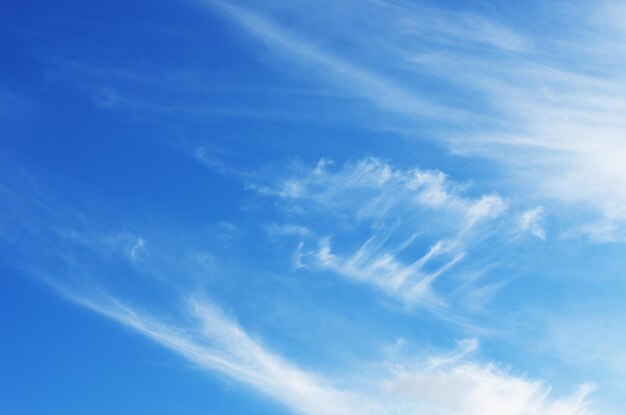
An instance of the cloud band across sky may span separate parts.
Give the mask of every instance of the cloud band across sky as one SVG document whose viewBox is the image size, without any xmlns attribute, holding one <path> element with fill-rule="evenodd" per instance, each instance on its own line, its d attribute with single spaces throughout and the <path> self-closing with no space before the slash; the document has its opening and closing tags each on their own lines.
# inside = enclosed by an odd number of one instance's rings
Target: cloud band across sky
<svg viewBox="0 0 626 415">
<path fill-rule="evenodd" d="M 626 107 L 624 6 L 615 1 L 534 3 L 374 0 L 266 2 L 203 0 L 179 3 L 87 2 L 80 7 L 31 0 L 13 3 L 0 18 L 7 59 L 0 71 L 0 269 L 10 277 L 0 281 L 9 301 L 0 301 L 0 315 L 18 316 L 1 321 L 9 338 L 0 344 L 0 360 L 12 387 L 46 346 L 32 329 L 35 309 L 15 313 L 23 299 L 39 298 L 23 278 L 31 278 L 72 303 L 74 316 L 90 310 L 169 350 L 181 367 L 190 364 L 217 381 L 242 385 L 232 393 L 255 401 L 230 400 L 243 413 L 278 410 L 301 415 L 404 414 L 435 415 L 618 415 L 626 410 L 623 388 L 625 340 L 619 329 L 624 320 L 626 215 Z M 27 403 L 52 384 L 71 389 L 71 378 L 57 380 L 52 371 L 38 384 L 0 397 L 0 412 L 28 414 Z M 50 413 L 73 414 L 58 396 L 50 401 Z M 78 372 L 87 370 L 78 359 L 56 362 Z M 223 391 L 210 390 L 207 400 L 218 403 Z M 59 343 L 75 338 L 55 331 Z M 104 356 L 94 366 L 120 361 Z M 194 412 L 206 412 L 206 408 L 191 401 Z M 44 313 L 59 305 L 41 303 Z"/>
</svg>

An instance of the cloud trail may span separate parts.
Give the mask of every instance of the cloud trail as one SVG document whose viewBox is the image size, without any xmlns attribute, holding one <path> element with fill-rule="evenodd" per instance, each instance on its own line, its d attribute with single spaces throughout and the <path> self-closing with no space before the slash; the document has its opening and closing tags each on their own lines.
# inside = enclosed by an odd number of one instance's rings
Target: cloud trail
<svg viewBox="0 0 626 415">
<path fill-rule="evenodd" d="M 391 80 L 379 75 L 375 71 L 367 69 L 336 56 L 284 29 L 258 14 L 230 3 L 216 0 L 205 0 L 200 3 L 212 6 L 223 12 L 251 34 L 264 42 L 298 60 L 303 60 L 312 66 L 315 73 L 326 78 L 330 75 L 335 84 L 347 88 L 355 94 L 366 99 L 387 110 L 417 117 L 428 117 L 438 119 L 461 118 L 465 116 L 462 111 L 443 106 L 430 99 L 409 92 L 407 88 L 395 83 Z"/>
<path fill-rule="evenodd" d="M 589 408 L 588 395 L 595 389 L 591 384 L 585 384 L 572 394 L 563 398 L 552 398 L 543 383 L 511 375 L 493 363 L 481 364 L 466 360 L 479 347 L 475 339 L 459 342 L 459 349 L 416 364 L 396 364 L 382 377 L 367 379 L 353 379 L 354 384 L 366 385 L 363 390 L 343 390 L 331 385 L 339 383 L 345 384 L 350 375 L 340 381 L 304 371 L 288 360 L 270 351 L 211 303 L 197 298 L 189 299 L 186 303 L 184 315 L 177 318 L 159 317 L 127 305 L 108 295 L 86 297 L 74 294 L 60 287 L 64 295 L 72 301 L 114 320 L 180 355 L 200 368 L 232 378 L 287 407 L 295 414 L 314 415 L 389 414 L 423 413 L 430 415 L 493 415 L 505 413 L 536 415 L 591 415 L 595 413 Z"/>
<path fill-rule="evenodd" d="M 450 306 L 452 291 L 458 296 L 483 288 L 483 282 L 475 281 L 466 285 L 468 268 L 460 269 L 456 278 L 457 290 L 446 289 L 441 293 L 437 286 L 440 279 L 453 276 L 458 265 L 468 258 L 468 254 L 486 241 L 499 244 L 512 242 L 525 233 L 545 238 L 540 227 L 539 210 L 519 213 L 497 194 L 468 196 L 464 185 L 456 183 L 441 172 L 416 168 L 401 169 L 377 158 L 365 158 L 337 166 L 328 159 L 322 159 L 312 168 L 300 166 L 287 178 L 274 178 L 268 183 L 252 183 L 247 186 L 259 195 L 277 200 L 284 215 L 293 221 L 305 223 L 310 232 L 300 235 L 300 242 L 294 255 L 295 269 L 325 270 L 352 281 L 372 286 L 411 309 L 417 306 L 442 311 Z M 490 287 L 502 287 L 501 282 Z"/>
<path fill-rule="evenodd" d="M 27 237 L 22 236 L 17 243 L 29 247 L 23 253 L 17 248 L 19 262 L 28 263 L 24 271 L 37 276 L 37 271 L 43 269 L 43 279 L 65 298 L 110 319 L 154 341 L 211 374 L 227 377 L 280 404 L 295 414 L 308 415 L 337 415 L 368 414 L 404 415 L 408 413 L 423 413 L 429 415 L 494 415 L 503 413 L 537 415 L 590 415 L 594 413 L 589 400 L 592 386 L 584 384 L 571 395 L 555 398 L 543 382 L 514 374 L 491 361 L 484 362 L 472 356 L 479 351 L 477 339 L 460 341 L 456 350 L 436 353 L 426 358 L 408 355 L 387 357 L 383 362 L 378 356 L 354 356 L 363 369 L 356 372 L 336 370 L 331 373 L 314 373 L 296 360 L 275 352 L 266 343 L 256 339 L 212 302 L 206 300 L 184 284 L 180 272 L 191 268 L 188 256 L 177 257 L 171 246 L 163 248 L 148 237 L 126 232 L 108 232 L 105 238 L 91 228 L 89 218 L 79 222 L 41 192 L 35 202 L 32 195 L 20 198 L 15 214 L 20 215 L 26 204 L 36 211 L 56 212 L 36 224 L 36 230 Z M 306 186 L 298 186 L 300 196 L 308 194 L 305 190 L 318 187 L 317 196 L 321 205 L 331 200 L 323 189 L 329 187 L 341 194 L 348 187 L 354 191 L 362 187 L 378 189 L 390 184 L 406 186 L 419 177 L 418 183 L 429 182 L 421 170 L 400 170 L 380 161 L 369 159 L 342 167 L 336 172 L 325 171 L 329 162 L 325 161 L 310 169 L 305 176 Z M 436 179 L 443 195 L 425 199 L 415 198 L 415 188 L 405 195 L 416 204 L 443 198 L 456 201 L 450 209 L 462 218 L 461 229 L 492 217 L 498 212 L 486 208 L 481 198 L 467 198 L 452 190 L 455 186 Z M 351 257 L 355 270 L 366 257 L 375 258 L 375 264 L 367 263 L 368 269 L 387 268 L 399 286 L 416 275 L 409 272 L 403 276 L 401 267 L 395 273 L 390 259 L 370 254 L 379 250 L 375 245 L 387 246 L 385 240 L 373 239 L 361 253 L 361 258 Z M 410 237 L 387 247 L 389 255 L 399 255 L 416 241 Z M 164 281 L 157 274 L 165 258 L 176 272 Z M 445 250 L 445 246 L 435 246 L 419 260 L 424 265 Z M 64 264 L 53 272 L 47 266 L 47 255 Z M 137 244 L 151 248 L 146 255 L 132 255 Z M 294 193 L 281 191 L 280 185 L 275 194 L 291 199 Z M 132 271 L 125 268 L 120 259 L 133 265 Z M 428 207 L 443 208 L 437 203 L 426 203 Z M 154 298 L 154 292 L 160 292 L 166 298 Z M 123 291 L 113 282 L 117 280 L 123 284 Z M 439 177 L 435 172 L 429 172 L 426 177 Z M 401 345 L 408 350 L 406 339 Z M 110 253 L 103 248 L 112 245 Z M 193 261 L 204 272 L 203 265 Z M 15 227 L 28 226 L 17 222 Z M 132 278 L 139 275 L 149 278 Z"/>
<path fill-rule="evenodd" d="M 528 18 L 549 19 L 544 13 L 568 13 L 568 20 L 581 22 L 575 29 L 563 22 L 559 30 L 532 33 L 510 28 L 511 16 L 447 11 L 425 5 L 408 5 L 403 2 L 374 1 L 363 4 L 348 2 L 335 10 L 339 15 L 328 21 L 329 45 L 334 41 L 353 45 L 354 54 L 336 55 L 302 39 L 319 37 L 307 13 L 311 9 L 305 1 L 297 7 L 286 7 L 284 12 L 301 22 L 309 23 L 301 33 L 291 32 L 249 8 L 211 0 L 205 3 L 225 12 L 248 34 L 268 44 L 275 53 L 286 55 L 310 69 L 330 76 L 338 86 L 382 109 L 414 119 L 433 117 L 445 127 L 437 136 L 458 154 L 493 160 L 505 173 L 506 187 L 523 187 L 530 198 L 569 221 L 569 235 L 586 235 L 596 241 L 626 241 L 626 186 L 623 161 L 626 157 L 626 126 L 623 115 L 626 109 L 623 55 L 624 32 L 615 21 L 625 13 L 617 1 L 604 1 L 590 8 L 576 2 L 566 7 L 558 2 L 546 10 L 530 9 Z M 449 98 L 447 107 L 432 98 L 433 85 L 444 89 Z M 371 38 L 378 39 L 366 49 L 362 40 Z M 345 23 L 351 30 L 339 28 L 335 21 Z M 329 82 L 315 75 L 316 82 Z M 358 54 L 370 56 L 369 61 Z"/>
<path fill-rule="evenodd" d="M 295 413 L 306 415 L 326 414 L 333 415 L 349 415 L 355 413 L 372 413 L 367 408 L 367 400 L 354 394 L 337 390 L 330 386 L 318 376 L 305 372 L 278 356 L 266 350 L 261 344 L 254 340 L 235 323 L 229 319 L 216 307 L 208 302 L 196 299 L 189 300 L 186 305 L 186 314 L 183 321 L 173 322 L 161 319 L 126 305 L 111 297 L 104 296 L 99 299 L 70 295 L 71 300 L 118 322 L 136 331 L 182 356 L 199 367 L 225 375 L 242 383 L 288 407 Z"/>
</svg>

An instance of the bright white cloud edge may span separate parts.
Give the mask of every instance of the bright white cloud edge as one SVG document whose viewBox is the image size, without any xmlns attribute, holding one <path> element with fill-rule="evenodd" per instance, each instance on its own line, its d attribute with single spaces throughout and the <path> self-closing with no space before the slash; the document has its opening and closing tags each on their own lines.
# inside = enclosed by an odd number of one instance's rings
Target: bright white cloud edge
<svg viewBox="0 0 626 415">
<path fill-rule="evenodd" d="M 283 405 L 295 414 L 310 415 L 333 415 L 378 414 L 403 415 L 410 413 L 429 415 L 500 415 L 504 414 L 535 415 L 590 415 L 594 413 L 587 398 L 594 388 L 592 384 L 583 384 L 571 395 L 560 398 L 551 397 L 550 389 L 541 382 L 514 375 L 492 362 L 480 363 L 467 358 L 478 346 L 476 339 L 461 340 L 458 349 L 432 357 L 422 362 L 395 363 L 383 373 L 369 379 L 351 379 L 349 375 L 341 379 L 336 379 L 301 369 L 297 364 L 273 352 L 260 342 L 252 337 L 213 303 L 197 298 L 187 299 L 182 317 L 159 317 L 143 310 L 129 306 L 114 298 L 106 295 L 91 297 L 77 294 L 57 286 L 66 298 L 126 326 L 182 356 L 202 369 L 234 379 Z M 341 388 L 336 384 L 345 385 L 352 380 L 363 389 Z"/>
</svg>

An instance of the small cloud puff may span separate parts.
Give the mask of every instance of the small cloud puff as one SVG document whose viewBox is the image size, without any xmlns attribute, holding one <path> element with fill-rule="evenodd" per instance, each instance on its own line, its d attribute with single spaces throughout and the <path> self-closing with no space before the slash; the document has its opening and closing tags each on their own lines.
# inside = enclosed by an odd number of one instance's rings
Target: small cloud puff
<svg viewBox="0 0 626 415">
<path fill-rule="evenodd" d="M 129 260 L 134 261 L 139 260 L 149 253 L 148 252 L 145 239 L 130 232 L 122 232 L 106 237 L 104 242 L 115 250 L 123 253 Z"/>
<path fill-rule="evenodd" d="M 537 207 L 524 211 L 520 216 L 518 221 L 520 232 L 524 233 L 528 233 L 542 240 L 546 240 L 547 234 L 543 224 L 544 220 L 544 209 L 541 205 Z"/>
</svg>

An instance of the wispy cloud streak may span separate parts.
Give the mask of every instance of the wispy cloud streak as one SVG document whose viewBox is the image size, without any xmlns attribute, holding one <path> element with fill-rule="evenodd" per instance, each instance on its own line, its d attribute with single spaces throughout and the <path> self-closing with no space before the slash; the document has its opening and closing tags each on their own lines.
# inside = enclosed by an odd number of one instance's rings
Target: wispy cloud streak
<svg viewBox="0 0 626 415">
<path fill-rule="evenodd" d="M 293 33 L 246 8 L 216 1 L 206 3 L 224 11 L 249 34 L 270 45 L 276 53 L 283 54 L 336 80 L 354 94 L 386 110 L 412 118 L 426 116 L 436 118 L 452 129 L 437 134 L 455 151 L 468 156 L 492 159 L 505 173 L 506 185 L 523 187 L 530 197 L 541 202 L 547 210 L 554 208 L 561 217 L 573 217 L 568 235 L 585 234 L 598 241 L 618 241 L 626 239 L 626 181 L 623 166 L 626 150 L 623 137 L 626 133 L 623 63 L 613 52 L 622 53 L 618 45 L 623 44 L 624 33 L 616 22 L 625 13 L 616 1 L 605 1 L 588 8 L 576 3 L 567 6 L 568 20 L 580 22 L 575 28 L 562 22 L 562 30 L 545 30 L 539 34 L 510 28 L 504 16 L 491 13 L 489 18 L 477 13 L 444 11 L 434 7 L 382 1 L 365 3 L 349 2 L 333 11 L 342 17 L 329 20 L 327 45 L 337 36 L 337 43 L 353 45 L 355 52 L 338 56 L 301 39 L 317 37 L 311 23 L 302 33 Z M 305 1 L 299 8 L 286 8 L 294 17 L 307 23 L 309 6 Z M 531 18 L 552 18 L 541 13 L 562 11 L 558 2 L 552 9 L 528 11 Z M 447 107 L 431 98 L 433 88 L 445 91 Z M 377 38 L 364 54 L 363 39 Z M 334 20 L 349 26 L 349 31 L 333 25 Z M 456 119 L 460 107 L 464 109 L 462 119 Z"/>
<path fill-rule="evenodd" d="M 196 299 L 187 301 L 184 321 L 169 321 L 146 313 L 128 306 L 109 296 L 104 296 L 88 298 L 64 292 L 71 300 L 118 322 L 136 331 L 182 356 L 199 367 L 222 374 L 245 384 L 288 407 L 295 413 L 306 415 L 317 415 L 321 413 L 332 415 L 349 415 L 355 413 L 370 413 L 368 400 L 356 394 L 335 389 L 323 378 L 304 371 L 267 350 L 263 345 L 253 339 L 234 322 L 227 317 L 215 306 L 210 303 Z"/>
<path fill-rule="evenodd" d="M 158 317 L 124 304 L 107 295 L 88 298 L 64 292 L 71 300 L 124 325 L 175 352 L 199 367 L 234 379 L 275 400 L 297 414 L 312 415 L 388 414 L 395 415 L 417 412 L 438 415 L 495 415 L 505 413 L 522 413 L 530 415 L 590 415 L 594 413 L 589 407 L 588 396 L 595 387 L 585 383 L 572 395 L 562 398 L 552 398 L 544 383 L 513 376 L 493 363 L 483 364 L 467 361 L 467 357 L 477 349 L 477 342 L 473 339 L 460 342 L 457 350 L 430 358 L 418 364 L 395 364 L 385 376 L 366 379 L 355 379 L 357 384 L 365 385 L 365 389 L 348 391 L 335 388 L 331 379 L 304 371 L 284 358 L 270 351 L 259 342 L 250 337 L 241 327 L 222 313 L 215 305 L 199 299 L 192 299 L 187 302 L 185 315 L 177 319 Z"/>
<path fill-rule="evenodd" d="M 397 84 L 373 71 L 352 63 L 348 60 L 338 57 L 301 37 L 282 28 L 261 15 L 244 8 L 229 3 L 216 0 L 204 0 L 200 3 L 212 6 L 225 13 L 248 32 L 264 42 L 281 51 L 286 52 L 287 56 L 295 57 L 297 61 L 304 60 L 317 76 L 335 80 L 335 84 L 348 89 L 355 94 L 366 99 L 387 110 L 417 117 L 428 117 L 438 119 L 446 119 L 464 117 L 462 111 L 440 105 L 433 100 L 408 92 L 407 87 Z"/>
<path fill-rule="evenodd" d="M 451 181 L 441 172 L 418 169 L 399 169 L 385 162 L 372 157 L 333 168 L 334 163 L 322 158 L 314 168 L 300 170 L 296 175 L 269 185 L 249 185 L 259 194 L 279 199 L 287 212 L 301 212 L 300 217 L 323 216 L 325 221 L 335 224 L 331 234 L 318 239 L 316 249 L 300 244 L 297 251 L 297 269 L 307 264 L 326 269 L 351 280 L 372 285 L 409 306 L 418 305 L 442 308 L 447 303 L 432 290 L 436 281 L 462 261 L 473 244 L 495 232 L 493 225 L 499 221 L 507 209 L 507 203 L 497 195 L 485 195 L 474 198 L 464 196 L 462 186 Z M 365 224 L 370 236 L 357 247 L 344 243 L 334 243 L 332 235 L 345 236 L 346 223 Z M 329 230 L 313 229 L 318 234 L 323 234 Z"/>
<path fill-rule="evenodd" d="M 60 224 L 78 226 L 71 220 L 65 221 L 48 217 L 31 237 L 19 239 L 18 244 L 28 245 L 28 251 L 16 254 L 29 265 L 23 267 L 24 272 L 41 277 L 65 298 L 115 321 L 167 348 L 203 370 L 234 380 L 282 405 L 295 414 L 310 415 L 327 414 L 331 415 L 431 413 L 440 415 L 521 413 L 533 415 L 593 415 L 588 399 L 591 387 L 585 384 L 574 394 L 562 398 L 554 397 L 543 383 L 512 374 L 492 362 L 481 362 L 471 356 L 479 348 L 476 340 L 460 341 L 458 349 L 415 360 L 411 356 L 393 357 L 392 362 L 380 362 L 376 356 L 354 356 L 364 370 L 349 371 L 338 369 L 330 373 L 313 372 L 297 361 L 275 352 L 265 343 L 256 339 L 217 306 L 194 293 L 178 274 L 162 282 L 159 267 L 165 261 L 177 272 L 190 269 L 189 256 L 177 257 L 171 249 L 159 249 L 159 244 L 127 232 L 110 233 L 110 238 L 92 237 L 101 234 L 87 227 L 52 238 L 41 238 L 40 233 L 55 233 Z M 381 186 L 398 181 L 413 180 L 419 170 L 408 173 L 376 160 L 368 160 L 340 169 L 339 177 L 356 190 L 363 186 Z M 419 276 L 383 256 L 373 256 L 381 265 L 360 261 L 372 256 L 365 249 L 347 260 L 338 260 L 337 264 L 371 272 L 378 267 L 384 271 L 381 275 L 399 286 Z M 496 214 L 477 199 L 466 198 L 448 189 L 445 197 L 456 201 L 465 228 L 468 223 L 474 226 Z M 399 256 L 415 242 L 413 236 L 391 245 L 376 238 L 366 243 L 367 250 L 378 252 L 384 246 L 389 255 Z M 338 184 L 336 176 L 324 170 L 330 163 L 324 160 L 307 174 L 327 176 L 325 185 Z M 413 264 L 425 266 L 446 247 L 436 245 Z M 60 210 L 50 199 L 39 199 L 39 209 Z M 46 267 L 50 252 L 61 265 L 53 271 Z M 141 246 L 151 247 L 145 256 L 132 255 Z M 121 259 L 134 265 L 132 271 L 120 265 Z M 409 193 L 414 208 L 424 201 L 415 202 L 415 193 Z M 203 273 L 205 265 L 192 261 Z M 103 250 L 107 245 L 115 254 L 111 255 Z M 136 278 L 140 274 L 154 278 Z M 163 297 L 153 298 L 156 291 Z M 184 299 L 181 307 L 178 298 Z M 284 198 L 294 197 L 289 193 Z"/>
</svg>

